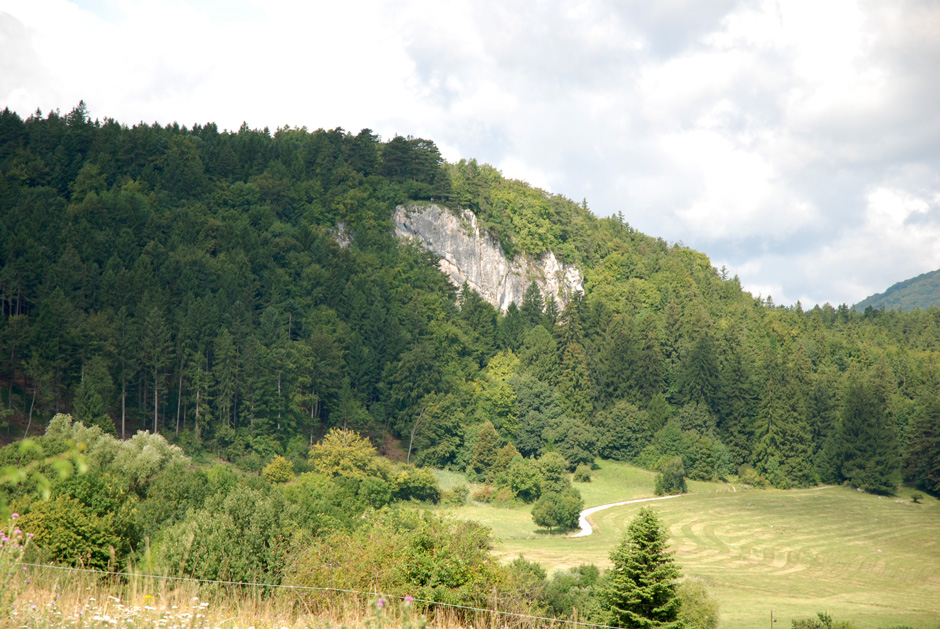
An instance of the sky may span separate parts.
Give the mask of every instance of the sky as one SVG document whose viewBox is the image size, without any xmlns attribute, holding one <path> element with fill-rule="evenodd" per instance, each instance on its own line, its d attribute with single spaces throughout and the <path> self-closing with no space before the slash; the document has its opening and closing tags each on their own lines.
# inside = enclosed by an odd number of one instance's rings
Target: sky
<svg viewBox="0 0 940 629">
<path fill-rule="evenodd" d="M 378 0 L 345 2 L 261 0 L 0 0 L 0 104 L 26 117 L 38 110 L 68 112 L 84 99 L 92 118 L 189 126 L 214 122 L 224 129 L 289 127 L 371 129 L 387 140 L 399 134 L 432 139 L 448 161 L 476 158 L 515 178 L 588 205 L 599 217 L 621 212 L 628 223 L 642 232 L 707 253 L 713 265 L 739 277 L 744 288 L 779 305 L 852 304 L 909 277 L 940 268 L 940 1 L 793 0 L 564 0 Z"/>
</svg>

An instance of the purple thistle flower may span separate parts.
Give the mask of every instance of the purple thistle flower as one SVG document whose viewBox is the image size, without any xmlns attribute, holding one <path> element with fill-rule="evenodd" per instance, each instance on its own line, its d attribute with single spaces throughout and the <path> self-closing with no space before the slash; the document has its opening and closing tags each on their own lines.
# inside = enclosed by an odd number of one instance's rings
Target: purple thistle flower
<svg viewBox="0 0 940 629">
<path fill-rule="evenodd" d="M 376 606 L 377 604 L 377 608 L 382 609 L 384 606 L 384 602 L 385 602 L 383 598 L 379 598 L 377 601 Z"/>
<path fill-rule="evenodd" d="M 409 603 L 414 601 L 414 599 L 412 596 L 408 595 L 407 594 L 404 598 L 404 601 L 409 602 Z"/>
<path fill-rule="evenodd" d="M 14 519 L 19 517 L 19 514 L 17 513 L 13 513 L 10 517 Z"/>
</svg>

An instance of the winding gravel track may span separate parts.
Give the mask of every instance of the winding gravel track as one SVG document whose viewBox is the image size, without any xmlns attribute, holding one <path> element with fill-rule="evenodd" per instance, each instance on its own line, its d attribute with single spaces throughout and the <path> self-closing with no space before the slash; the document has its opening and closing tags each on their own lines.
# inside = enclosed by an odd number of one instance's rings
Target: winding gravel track
<svg viewBox="0 0 940 629">
<path fill-rule="evenodd" d="M 580 514 L 579 521 L 580 531 L 570 536 L 573 538 L 589 536 L 593 533 L 593 529 L 587 517 L 600 511 L 619 506 L 638 503 L 676 498 L 686 494 L 673 495 L 658 497 L 632 500 L 607 504 L 589 508 L 584 510 Z"/>
</svg>

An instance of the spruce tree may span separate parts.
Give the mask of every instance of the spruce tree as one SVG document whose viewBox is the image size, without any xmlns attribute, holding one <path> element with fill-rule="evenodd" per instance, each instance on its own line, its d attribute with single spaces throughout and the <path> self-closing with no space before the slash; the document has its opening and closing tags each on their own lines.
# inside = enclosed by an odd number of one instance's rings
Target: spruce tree
<svg viewBox="0 0 940 629">
<path fill-rule="evenodd" d="M 677 618 L 681 602 L 677 595 L 679 571 L 675 565 L 671 552 L 667 551 L 667 537 L 655 513 L 646 507 L 631 522 L 624 540 L 610 555 L 613 565 L 602 596 L 608 615 L 608 624 L 627 628 L 678 627 Z"/>
<path fill-rule="evenodd" d="M 486 421 L 479 430 L 476 443 L 473 449 L 472 456 L 469 465 L 469 470 L 480 477 L 484 478 L 491 467 L 495 464 L 498 454 L 500 439 L 499 435 L 493 425 L 490 421 Z"/>
</svg>

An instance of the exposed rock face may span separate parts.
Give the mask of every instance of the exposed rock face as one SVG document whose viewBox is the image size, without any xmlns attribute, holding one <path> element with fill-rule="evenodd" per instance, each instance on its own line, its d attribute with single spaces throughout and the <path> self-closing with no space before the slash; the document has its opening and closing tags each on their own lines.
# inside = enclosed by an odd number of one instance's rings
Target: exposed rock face
<svg viewBox="0 0 940 629">
<path fill-rule="evenodd" d="M 521 305 L 525 289 L 534 279 L 543 295 L 553 295 L 562 307 L 574 293 L 583 291 L 583 278 L 575 266 L 559 262 L 551 251 L 535 261 L 518 255 L 511 260 L 506 258 L 497 240 L 480 229 L 476 216 L 466 209 L 457 216 L 447 208 L 432 204 L 428 206 L 397 207 L 393 218 L 396 236 L 400 238 L 413 238 L 441 258 L 439 265 L 454 285 L 460 287 L 465 283 L 491 304 L 504 312 L 511 302 Z"/>
</svg>

